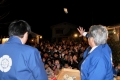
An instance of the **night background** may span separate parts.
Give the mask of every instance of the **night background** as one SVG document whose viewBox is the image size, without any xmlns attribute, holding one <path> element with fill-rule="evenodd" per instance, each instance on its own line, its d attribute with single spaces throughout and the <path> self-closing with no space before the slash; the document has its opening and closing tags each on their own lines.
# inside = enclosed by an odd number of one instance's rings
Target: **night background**
<svg viewBox="0 0 120 80">
<path fill-rule="evenodd" d="M 51 36 L 51 30 L 50 26 L 60 23 L 64 22 L 68 22 L 76 25 L 84 27 L 87 31 L 91 25 L 100 24 L 108 26 L 108 25 L 112 25 L 119 24 L 120 20 L 120 17 L 119 6 L 116 1 L 115 3 L 113 2 L 93 2 L 95 3 L 88 1 L 74 1 L 70 2 L 64 1 L 44 1 L 34 0 L 36 1 L 30 0 L 1 0 L 0 3 L 0 34 L 7 34 L 7 30 L 6 30 L 10 22 L 17 19 L 21 19 L 25 20 L 31 25 L 32 29 L 32 31 L 43 36 L 45 38 L 50 38 Z M 63 8 L 67 8 L 68 10 L 68 14 L 65 13 L 63 9 Z"/>
<path fill-rule="evenodd" d="M 90 26 L 93 25 L 97 25 L 99 24 L 107 26 L 112 26 L 112 28 L 113 29 L 109 30 L 110 34 L 108 38 L 108 43 L 110 46 L 112 50 L 113 58 L 113 62 L 115 66 L 119 63 L 120 65 L 120 9 L 119 2 L 114 1 L 92 1 L 88 0 L 88 1 L 83 0 L 73 1 L 53 1 L 47 0 L 49 1 L 35 0 L 0 0 L 0 38 L 7 36 L 8 38 L 8 27 L 11 22 L 15 20 L 23 20 L 27 21 L 30 25 L 32 29 L 32 33 L 33 32 L 37 34 L 42 35 L 43 38 L 38 37 L 38 38 L 29 39 L 30 45 L 39 49 L 41 52 L 42 54 L 41 47 L 42 47 L 46 45 L 45 39 L 46 40 L 51 40 L 51 43 L 49 44 L 54 44 L 55 40 L 58 43 L 61 37 L 61 32 L 59 36 L 59 37 L 55 35 L 56 38 L 52 40 L 51 37 L 53 36 L 51 26 L 61 23 L 67 22 L 68 23 L 75 25 L 83 27 L 86 31 L 88 31 Z M 77 42 L 77 41 L 82 43 L 83 39 L 85 42 L 85 43 L 82 48 L 84 48 L 85 49 L 87 45 L 86 44 L 87 39 L 83 37 L 78 37 L 80 38 L 73 37 L 73 35 L 71 32 L 72 36 L 72 37 L 67 35 L 67 37 L 71 37 L 69 39 L 70 42 Z M 64 8 L 67 8 L 68 12 L 67 14 L 64 12 Z M 40 46 L 38 42 L 42 42 L 43 40 L 43 44 L 40 43 Z M 66 29 L 70 29 L 71 30 L 70 26 Z M 54 34 L 56 34 L 57 30 L 56 30 Z M 37 43 L 37 48 L 36 45 L 35 40 Z M 60 28 L 63 27 L 65 26 L 60 26 Z M 77 28 L 74 29 L 77 31 Z M 66 32 L 67 32 L 67 30 L 63 31 Z M 2 39 L 0 39 L 1 41 L 2 43 Z M 64 38 L 63 35 L 62 38 Z M 65 39 L 68 40 L 68 39 L 69 38 Z M 117 24 L 117 28 L 116 26 Z"/>
</svg>

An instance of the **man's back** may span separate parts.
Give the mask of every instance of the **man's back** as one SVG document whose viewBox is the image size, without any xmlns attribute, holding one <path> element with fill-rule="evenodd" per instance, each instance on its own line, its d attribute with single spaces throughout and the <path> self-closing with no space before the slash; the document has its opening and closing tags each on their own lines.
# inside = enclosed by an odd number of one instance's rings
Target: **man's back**
<svg viewBox="0 0 120 80">
<path fill-rule="evenodd" d="M 0 65 L 1 63 L 0 68 L 0 80 L 48 80 L 44 67 L 43 63 L 42 62 L 41 57 L 38 50 L 37 49 L 27 45 L 23 45 L 20 40 L 16 37 L 10 37 L 9 41 L 4 44 L 1 44 L 0 47 Z"/>
</svg>

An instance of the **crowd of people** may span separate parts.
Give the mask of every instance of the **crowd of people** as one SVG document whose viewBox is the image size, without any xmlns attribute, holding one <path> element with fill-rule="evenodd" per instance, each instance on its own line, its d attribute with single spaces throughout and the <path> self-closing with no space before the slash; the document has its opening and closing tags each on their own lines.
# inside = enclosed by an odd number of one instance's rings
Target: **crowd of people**
<svg viewBox="0 0 120 80">
<path fill-rule="evenodd" d="M 34 47 L 38 48 L 38 49 L 40 52 L 42 59 L 42 60 L 44 63 L 45 68 L 49 77 L 56 75 L 58 75 L 61 69 L 64 68 L 68 68 L 75 69 L 79 70 L 79 64 L 83 57 L 82 58 L 83 54 L 83 53 L 86 48 L 87 46 L 88 48 L 88 44 L 85 42 L 75 42 L 71 40 L 61 40 L 60 42 L 56 42 L 52 43 L 48 41 L 41 42 L 40 45 L 34 46 Z"/>
</svg>

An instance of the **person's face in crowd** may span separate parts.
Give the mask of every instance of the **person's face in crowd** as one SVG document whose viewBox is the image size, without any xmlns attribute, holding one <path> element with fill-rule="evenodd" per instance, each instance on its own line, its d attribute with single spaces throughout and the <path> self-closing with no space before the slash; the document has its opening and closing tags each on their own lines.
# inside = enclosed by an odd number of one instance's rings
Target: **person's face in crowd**
<svg viewBox="0 0 120 80">
<path fill-rule="evenodd" d="M 82 46 L 81 49 L 82 53 L 83 51 L 84 53 L 85 47 Z"/>
<path fill-rule="evenodd" d="M 55 60 L 55 65 L 59 65 L 59 63 L 60 65 L 59 60 Z"/>
<path fill-rule="evenodd" d="M 68 59 L 68 55 L 65 55 L 65 59 L 67 60 Z"/>
<path fill-rule="evenodd" d="M 49 67 L 48 64 L 45 64 L 45 69 Z"/>
<path fill-rule="evenodd" d="M 51 65 L 52 65 L 51 61 L 48 61 L 48 64 Z"/>
<path fill-rule="evenodd" d="M 50 44 L 48 42 L 47 47 L 50 47 Z"/>
<path fill-rule="evenodd" d="M 54 48 L 54 52 L 57 52 L 57 50 L 58 49 Z"/>
<path fill-rule="evenodd" d="M 48 57 L 48 53 L 45 53 L 44 56 L 46 59 Z"/>
<path fill-rule="evenodd" d="M 63 47 L 59 46 L 58 50 L 61 50 L 62 48 Z"/>
<path fill-rule="evenodd" d="M 77 61 L 77 56 L 75 54 L 73 57 L 74 62 L 76 59 Z"/>
<path fill-rule="evenodd" d="M 62 58 L 64 58 L 64 54 L 65 55 L 63 51 L 61 54 Z"/>
<path fill-rule="evenodd" d="M 67 68 L 70 66 L 66 63 L 64 67 Z"/>
<path fill-rule="evenodd" d="M 42 61 L 45 62 L 47 60 L 44 58 L 42 58 Z"/>
<path fill-rule="evenodd" d="M 58 57 L 58 54 L 55 53 L 54 56 L 55 58 Z"/>
<path fill-rule="evenodd" d="M 73 46 L 71 46 L 70 49 L 71 51 L 73 48 Z"/>
<path fill-rule="evenodd" d="M 53 47 L 53 46 L 51 46 L 50 48 L 52 51 Z"/>
<path fill-rule="evenodd" d="M 70 52 L 67 50 L 65 50 L 65 54 L 68 54 Z"/>
<path fill-rule="evenodd" d="M 71 55 L 69 57 L 70 62 L 71 61 L 73 60 L 73 59 Z"/>
<path fill-rule="evenodd" d="M 79 47 L 82 47 L 81 43 L 80 45 L 79 43 Z"/>
<path fill-rule="evenodd" d="M 120 69 L 120 64 L 116 67 L 119 69 Z"/>
</svg>

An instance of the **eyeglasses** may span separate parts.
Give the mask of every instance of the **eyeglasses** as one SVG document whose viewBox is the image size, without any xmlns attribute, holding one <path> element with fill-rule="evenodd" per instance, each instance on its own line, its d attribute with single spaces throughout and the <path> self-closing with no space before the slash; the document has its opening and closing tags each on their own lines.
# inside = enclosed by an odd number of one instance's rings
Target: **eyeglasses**
<svg viewBox="0 0 120 80">
<path fill-rule="evenodd" d="M 91 34 L 88 33 L 86 36 L 88 38 L 92 37 Z"/>
</svg>

